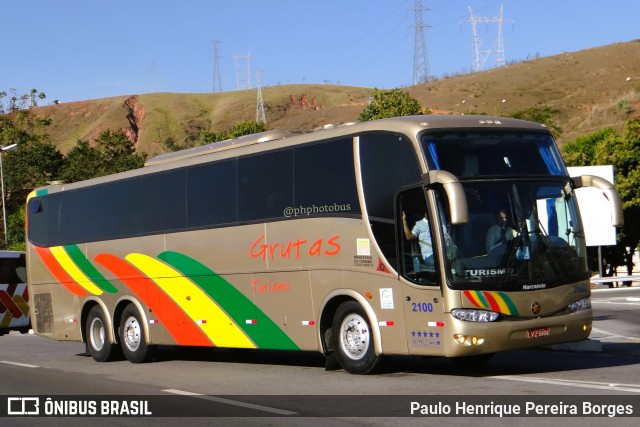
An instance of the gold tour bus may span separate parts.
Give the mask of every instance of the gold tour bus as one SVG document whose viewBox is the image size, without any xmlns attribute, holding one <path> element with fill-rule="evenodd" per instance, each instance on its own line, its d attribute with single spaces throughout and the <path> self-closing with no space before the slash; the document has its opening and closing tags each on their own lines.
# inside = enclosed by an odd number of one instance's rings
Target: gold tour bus
<svg viewBox="0 0 640 427">
<path fill-rule="evenodd" d="M 610 202 L 613 226 L 622 225 L 621 201 L 611 182 L 592 176 L 570 178 L 549 130 L 541 124 L 499 117 L 423 115 L 341 125 L 307 133 L 272 131 L 156 156 L 144 168 L 70 184 L 56 184 L 33 190 L 27 202 L 27 270 L 34 332 L 56 340 L 83 341 L 96 362 L 123 356 L 135 363 L 149 361 L 158 345 L 318 351 L 326 355 L 327 369 L 339 366 L 353 374 L 371 373 L 383 355 L 429 355 L 481 362 L 499 351 L 583 340 L 590 336 L 592 317 L 585 240 L 574 189 L 584 186 L 598 187 Z M 493 226 L 504 226 L 495 241 L 489 243 Z"/>
</svg>

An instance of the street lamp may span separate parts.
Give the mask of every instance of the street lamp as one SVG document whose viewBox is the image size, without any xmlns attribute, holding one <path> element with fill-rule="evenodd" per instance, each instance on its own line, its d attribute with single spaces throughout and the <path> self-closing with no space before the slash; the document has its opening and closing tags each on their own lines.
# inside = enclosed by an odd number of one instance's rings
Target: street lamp
<svg viewBox="0 0 640 427">
<path fill-rule="evenodd" d="M 13 150 L 17 148 L 18 144 L 14 143 L 4 147 L 0 146 L 0 177 L 2 196 L 3 225 L 4 227 L 5 246 L 9 245 L 8 244 L 8 238 L 6 216 L 6 210 L 4 182 L 2 163 L 2 153 Z"/>
</svg>

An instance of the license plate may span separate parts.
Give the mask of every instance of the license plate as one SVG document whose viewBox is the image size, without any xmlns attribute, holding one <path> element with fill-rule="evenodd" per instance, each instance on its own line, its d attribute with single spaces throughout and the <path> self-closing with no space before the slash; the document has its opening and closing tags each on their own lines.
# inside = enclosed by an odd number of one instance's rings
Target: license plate
<svg viewBox="0 0 640 427">
<path fill-rule="evenodd" d="M 550 335 L 550 327 L 543 327 L 545 328 L 540 328 L 527 330 L 526 337 L 528 339 L 533 339 L 548 336 Z"/>
</svg>

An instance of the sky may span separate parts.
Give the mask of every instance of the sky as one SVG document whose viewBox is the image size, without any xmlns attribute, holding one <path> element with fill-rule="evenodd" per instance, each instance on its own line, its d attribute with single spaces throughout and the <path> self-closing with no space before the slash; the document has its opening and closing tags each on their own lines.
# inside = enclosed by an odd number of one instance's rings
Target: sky
<svg viewBox="0 0 640 427">
<path fill-rule="evenodd" d="M 47 95 L 38 105 L 156 92 L 201 93 L 236 90 L 257 85 L 256 76 L 261 75 L 261 87 L 289 84 L 334 84 L 386 89 L 410 86 L 413 80 L 415 41 L 415 23 L 414 0 L 84 0 L 0 0 L 3 40 L 0 56 L 0 91 L 22 95 L 35 89 Z M 504 58 L 509 63 L 640 39 L 640 0 L 422 0 L 424 29 L 429 75 L 436 78 L 472 72 L 474 51 L 470 7 L 478 21 L 476 28 L 482 50 L 497 51 L 498 27 L 496 21 L 502 7 Z M 494 68 L 497 54 L 489 54 L 482 69 Z"/>
</svg>

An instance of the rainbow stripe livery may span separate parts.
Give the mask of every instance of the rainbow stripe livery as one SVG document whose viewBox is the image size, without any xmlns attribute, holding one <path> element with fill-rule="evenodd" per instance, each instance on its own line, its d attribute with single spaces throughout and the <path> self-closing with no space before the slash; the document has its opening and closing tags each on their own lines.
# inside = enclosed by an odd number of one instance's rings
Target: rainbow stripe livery
<svg viewBox="0 0 640 427">
<path fill-rule="evenodd" d="M 518 316 L 519 314 L 517 308 L 513 302 L 506 293 L 502 292 L 484 291 L 470 291 L 468 290 L 463 292 L 463 295 L 476 307 L 489 310 L 508 315 Z"/>
<path fill-rule="evenodd" d="M 183 254 L 169 251 L 159 254 L 157 258 L 139 253 L 130 253 L 122 259 L 110 254 L 98 254 L 94 261 L 109 271 L 147 305 L 169 332 L 175 341 L 182 345 L 211 346 L 243 348 L 299 349 L 297 345 L 263 312 L 248 298 L 222 277 L 199 262 Z M 118 293 L 118 288 L 105 278 L 84 254 L 76 244 L 46 248 L 35 247 L 41 259 L 58 281 L 74 294 L 81 297 L 92 295 L 99 296 L 105 293 Z"/>
</svg>

